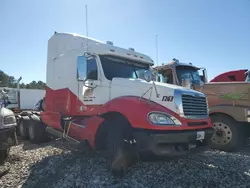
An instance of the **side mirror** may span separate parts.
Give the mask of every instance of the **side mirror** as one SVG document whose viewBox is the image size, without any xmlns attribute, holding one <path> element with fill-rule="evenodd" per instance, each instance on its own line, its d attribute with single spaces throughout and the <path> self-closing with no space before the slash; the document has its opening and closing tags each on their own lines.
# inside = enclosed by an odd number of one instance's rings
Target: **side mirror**
<svg viewBox="0 0 250 188">
<path fill-rule="evenodd" d="M 87 74 L 87 60 L 86 56 L 77 56 L 77 80 L 80 81 L 85 81 Z"/>
<path fill-rule="evenodd" d="M 204 67 L 202 71 L 203 75 L 203 80 L 201 80 L 205 83 L 207 83 L 208 82 L 207 73 L 206 69 Z"/>
<path fill-rule="evenodd" d="M 145 70 L 144 73 L 144 79 L 148 82 L 152 81 L 153 76 L 151 71 Z"/>
<path fill-rule="evenodd" d="M 200 75 L 200 78 L 204 83 L 205 81 L 204 75 Z"/>
<path fill-rule="evenodd" d="M 245 82 L 250 82 L 250 70 L 249 69 L 246 73 L 245 72 L 246 76 Z"/>
<path fill-rule="evenodd" d="M 245 72 L 245 77 L 250 76 L 250 70 L 249 70 Z"/>
</svg>

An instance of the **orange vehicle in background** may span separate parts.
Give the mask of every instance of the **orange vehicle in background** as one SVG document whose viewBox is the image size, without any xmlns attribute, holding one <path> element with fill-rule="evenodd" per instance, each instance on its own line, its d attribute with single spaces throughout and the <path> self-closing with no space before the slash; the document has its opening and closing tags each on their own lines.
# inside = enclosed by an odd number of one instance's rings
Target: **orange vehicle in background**
<svg viewBox="0 0 250 188">
<path fill-rule="evenodd" d="M 224 80 L 224 82 L 207 82 L 207 72 L 205 68 L 196 67 L 190 63 L 180 63 L 177 59 L 173 59 L 170 63 L 155 67 L 156 77 L 157 81 L 170 84 L 179 85 L 199 91 L 203 92 L 207 97 L 209 108 L 209 114 L 215 128 L 215 132 L 212 138 L 212 144 L 214 148 L 226 151 L 234 151 L 239 149 L 250 136 L 250 71 L 245 72 L 242 81 L 232 81 Z M 197 113 L 197 110 L 194 105 L 191 110 Z"/>
</svg>

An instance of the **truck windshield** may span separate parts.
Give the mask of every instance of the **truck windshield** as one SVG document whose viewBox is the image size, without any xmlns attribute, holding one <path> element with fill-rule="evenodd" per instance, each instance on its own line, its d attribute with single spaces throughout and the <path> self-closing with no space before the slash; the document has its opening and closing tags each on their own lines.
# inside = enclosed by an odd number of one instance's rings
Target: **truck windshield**
<svg viewBox="0 0 250 188">
<path fill-rule="evenodd" d="M 150 66 L 146 64 L 144 64 L 134 61 L 122 58 L 115 57 L 111 56 L 100 56 L 100 58 L 103 69 L 105 76 L 108 80 L 112 80 L 114 77 L 123 78 L 135 78 L 133 79 L 139 78 L 144 79 L 144 71 L 147 70 L 151 71 Z"/>
<path fill-rule="evenodd" d="M 177 66 L 176 69 L 177 75 L 180 82 L 181 83 L 182 83 L 182 79 L 186 79 L 188 78 L 192 80 L 190 81 L 194 84 L 199 84 L 203 83 L 200 77 L 198 70 L 189 66 Z"/>
</svg>

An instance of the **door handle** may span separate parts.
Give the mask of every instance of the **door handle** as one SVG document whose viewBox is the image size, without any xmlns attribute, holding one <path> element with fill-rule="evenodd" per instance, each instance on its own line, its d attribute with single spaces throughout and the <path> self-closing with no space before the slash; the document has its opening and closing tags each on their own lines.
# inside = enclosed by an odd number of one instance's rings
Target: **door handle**
<svg viewBox="0 0 250 188">
<path fill-rule="evenodd" d="M 88 80 L 84 82 L 84 84 L 85 86 L 90 88 L 94 88 L 99 85 L 100 85 L 100 81 L 98 80 Z"/>
</svg>

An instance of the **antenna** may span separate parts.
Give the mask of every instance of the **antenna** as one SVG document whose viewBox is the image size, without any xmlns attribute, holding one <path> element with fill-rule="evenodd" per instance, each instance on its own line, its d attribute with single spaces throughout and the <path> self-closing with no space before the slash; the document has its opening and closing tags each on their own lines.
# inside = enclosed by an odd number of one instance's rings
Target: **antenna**
<svg viewBox="0 0 250 188">
<path fill-rule="evenodd" d="M 87 44 L 87 52 L 88 50 L 88 18 L 87 5 L 85 5 L 86 13 L 86 30 Z"/>
<path fill-rule="evenodd" d="M 149 89 L 145 92 L 144 92 L 140 98 L 140 101 L 143 96 L 145 96 L 150 90 L 150 95 L 148 100 L 150 103 L 151 99 L 152 92 L 154 89 L 156 93 L 156 97 L 159 98 L 160 96 L 158 92 L 155 84 L 154 79 L 152 80 L 152 84 Z M 155 42 L 156 46 L 156 63 L 158 67 L 158 42 L 157 38 L 158 40 L 158 36 L 156 33 L 156 38 Z"/>
<path fill-rule="evenodd" d="M 155 44 L 156 46 L 156 64 L 158 67 L 158 35 L 156 34 Z"/>
</svg>

